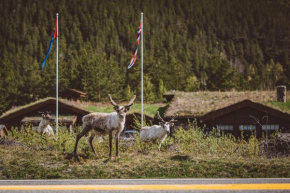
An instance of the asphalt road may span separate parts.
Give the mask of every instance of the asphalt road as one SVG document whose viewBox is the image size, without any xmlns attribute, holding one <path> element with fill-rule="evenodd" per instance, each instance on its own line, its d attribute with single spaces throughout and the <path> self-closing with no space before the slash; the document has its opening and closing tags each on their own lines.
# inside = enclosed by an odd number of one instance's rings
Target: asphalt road
<svg viewBox="0 0 290 193">
<path fill-rule="evenodd" d="M 85 179 L 81 180 L 0 180 L 0 192 L 22 193 L 35 192 L 87 192 L 131 192 L 185 192 L 260 192 L 284 192 L 282 193 L 290 192 L 290 178 L 266 178 L 260 179 L 254 178 L 256 179 L 115 179 L 111 180 L 105 179 L 99 179 L 89 180 Z"/>
</svg>

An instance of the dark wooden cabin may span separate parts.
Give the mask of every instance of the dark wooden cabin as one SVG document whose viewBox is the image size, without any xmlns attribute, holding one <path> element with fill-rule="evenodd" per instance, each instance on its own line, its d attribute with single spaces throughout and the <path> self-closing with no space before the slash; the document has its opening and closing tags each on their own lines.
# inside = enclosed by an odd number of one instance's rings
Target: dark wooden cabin
<svg viewBox="0 0 290 193">
<path fill-rule="evenodd" d="M 16 127 L 20 128 L 22 126 L 26 126 L 28 125 L 36 128 L 39 124 L 41 120 L 41 114 L 38 112 L 50 111 L 52 116 L 55 118 L 56 106 L 56 102 L 55 98 L 51 98 L 47 99 L 43 99 L 27 105 L 17 108 L 11 110 L 3 114 L 0 118 L 0 122 L 5 124 L 9 130 L 12 127 Z M 59 100 L 59 124 L 67 127 L 68 130 L 71 130 L 72 127 L 76 125 L 82 125 L 82 117 L 90 113 L 90 112 L 71 105 L 67 104 L 65 100 Z M 141 117 L 140 113 L 132 112 L 134 113 L 128 113 L 126 117 L 126 130 L 134 129 L 134 118 L 137 118 L 140 122 L 140 117 Z M 146 122 L 153 122 L 153 117 L 148 116 L 144 114 Z"/>
<path fill-rule="evenodd" d="M 163 98 L 165 98 L 167 102 L 170 102 L 174 97 L 175 93 L 173 92 L 168 92 L 163 94 Z"/>
<path fill-rule="evenodd" d="M 276 101 L 277 97 L 275 91 L 254 91 L 232 92 L 208 92 L 185 93 L 181 92 L 176 92 L 167 109 L 164 114 L 165 120 L 168 120 L 177 115 L 176 120 L 179 120 L 176 124 L 186 129 L 195 121 L 201 128 L 205 128 L 205 132 L 210 132 L 214 128 L 218 131 L 218 135 L 222 133 L 231 133 L 237 138 L 243 135 L 243 137 L 247 139 L 251 133 L 255 133 L 259 139 L 264 134 L 270 134 L 278 130 L 285 132 L 290 132 L 290 114 L 286 113 L 279 109 L 281 104 L 274 107 L 269 101 Z"/>
<path fill-rule="evenodd" d="M 78 102 L 82 101 L 82 99 L 86 97 L 86 93 L 84 93 L 84 92 L 73 89 L 66 89 L 60 93 L 60 97 L 68 100 L 72 100 Z"/>
<path fill-rule="evenodd" d="M 290 114 L 286 113 L 258 103 L 249 100 L 245 100 L 235 104 L 216 110 L 206 114 L 200 118 L 200 122 L 206 126 L 207 131 L 211 131 L 213 128 L 217 128 L 218 136 L 221 132 L 226 133 L 232 133 L 236 138 L 243 136 L 246 140 L 251 134 L 256 133 L 257 138 L 261 138 L 262 134 L 266 134 L 270 135 L 274 132 L 279 130 L 283 132 L 290 132 Z"/>
<path fill-rule="evenodd" d="M 52 116 L 55 116 L 56 110 L 56 102 L 55 98 L 50 98 L 46 99 L 43 99 L 27 105 L 17 108 L 11 110 L 3 114 L 0 118 L 0 122 L 5 124 L 9 130 L 12 127 L 20 127 L 23 125 L 39 126 L 38 125 L 41 120 L 41 114 L 38 112 L 50 111 Z M 81 125 L 83 116 L 91 112 L 76 107 L 68 104 L 61 100 L 59 100 L 59 124 L 65 126 L 69 129 L 74 125 Z"/>
</svg>

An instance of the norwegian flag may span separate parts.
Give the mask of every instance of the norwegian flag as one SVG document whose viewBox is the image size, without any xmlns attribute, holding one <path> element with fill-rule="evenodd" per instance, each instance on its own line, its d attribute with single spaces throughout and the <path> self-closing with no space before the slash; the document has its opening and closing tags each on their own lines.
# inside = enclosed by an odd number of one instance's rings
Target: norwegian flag
<svg viewBox="0 0 290 193">
<path fill-rule="evenodd" d="M 127 66 L 127 70 L 128 70 L 134 66 L 136 59 L 138 51 L 138 48 L 139 44 L 142 31 L 142 24 L 140 21 L 140 24 L 138 28 L 137 35 L 137 39 L 135 49 L 135 51 L 128 67 Z"/>
<path fill-rule="evenodd" d="M 42 64 L 42 69 L 44 68 L 45 64 L 50 52 L 52 44 L 57 37 L 58 37 L 57 30 L 57 25 L 58 27 L 57 23 L 57 19 L 55 23 L 55 28 L 51 37 L 51 39 L 49 43 L 49 47 L 46 54 L 45 58 Z"/>
</svg>

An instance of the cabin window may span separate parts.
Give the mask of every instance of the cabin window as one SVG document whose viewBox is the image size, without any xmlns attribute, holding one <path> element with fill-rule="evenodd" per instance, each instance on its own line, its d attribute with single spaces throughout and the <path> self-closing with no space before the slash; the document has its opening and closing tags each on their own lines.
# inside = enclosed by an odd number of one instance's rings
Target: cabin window
<svg viewBox="0 0 290 193">
<path fill-rule="evenodd" d="M 262 129 L 265 130 L 278 130 L 279 129 L 279 125 L 277 124 L 264 124 L 266 125 L 262 125 Z"/>
<path fill-rule="evenodd" d="M 239 125 L 239 130 L 247 131 L 251 131 L 252 129 L 252 131 L 256 130 L 256 125 Z"/>
<path fill-rule="evenodd" d="M 228 131 L 233 131 L 233 125 L 217 125 L 217 130 Z"/>
</svg>

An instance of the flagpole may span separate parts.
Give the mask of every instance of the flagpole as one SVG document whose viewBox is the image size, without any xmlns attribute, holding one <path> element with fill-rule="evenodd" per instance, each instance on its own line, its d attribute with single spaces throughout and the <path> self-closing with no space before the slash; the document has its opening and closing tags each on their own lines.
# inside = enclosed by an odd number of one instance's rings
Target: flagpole
<svg viewBox="0 0 290 193">
<path fill-rule="evenodd" d="M 59 13 L 56 13 L 57 21 L 57 30 L 56 45 L 56 138 L 58 138 L 58 33 L 59 35 L 58 30 L 58 19 Z"/>
<path fill-rule="evenodd" d="M 143 17 L 143 12 L 141 12 L 141 24 L 142 28 L 141 35 L 141 129 L 143 126 L 143 36 L 144 32 Z"/>
</svg>

